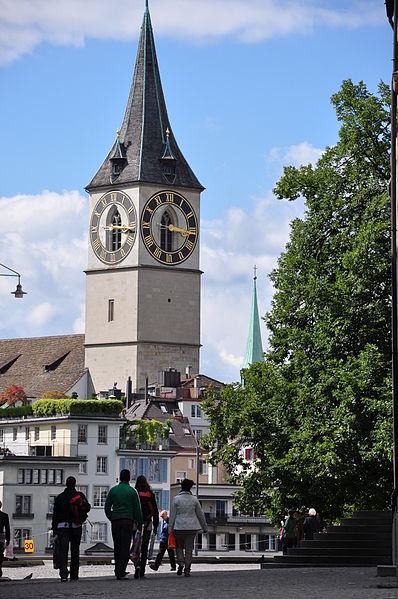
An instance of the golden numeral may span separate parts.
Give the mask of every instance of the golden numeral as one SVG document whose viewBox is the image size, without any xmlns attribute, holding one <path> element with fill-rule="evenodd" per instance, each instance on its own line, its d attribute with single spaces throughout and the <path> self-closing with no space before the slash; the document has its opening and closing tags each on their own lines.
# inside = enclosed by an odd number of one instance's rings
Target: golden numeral
<svg viewBox="0 0 398 599">
<path fill-rule="evenodd" d="M 120 248 L 121 257 L 124 258 L 126 255 L 125 250 L 122 248 Z"/>
<path fill-rule="evenodd" d="M 107 206 L 107 198 L 102 198 L 101 202 L 104 208 Z"/>
<path fill-rule="evenodd" d="M 158 248 L 156 247 L 154 251 L 154 255 L 155 257 L 160 259 L 161 257 L 162 251 Z"/>
<path fill-rule="evenodd" d="M 184 202 L 184 199 L 182 198 L 179 204 L 179 205 L 181 208 Z"/>
<path fill-rule="evenodd" d="M 166 193 L 166 202 L 173 203 L 174 201 L 174 194 L 172 193 Z"/>
<path fill-rule="evenodd" d="M 185 247 L 190 251 L 192 251 L 193 247 L 194 247 L 193 243 L 189 240 L 188 239 L 185 243 Z"/>
<path fill-rule="evenodd" d="M 193 212 L 191 211 L 187 214 L 186 215 L 187 219 L 191 218 L 193 216 Z"/>
<path fill-rule="evenodd" d="M 128 236 L 126 240 L 127 246 L 128 244 L 131 248 L 132 247 L 134 242 L 134 238 L 132 236 Z"/>
<path fill-rule="evenodd" d="M 128 210 L 129 215 L 134 209 L 134 205 L 132 204 Z"/>
<path fill-rule="evenodd" d="M 150 223 L 148 222 L 143 222 L 142 227 L 144 228 L 148 228 L 149 230 L 150 226 Z"/>
<path fill-rule="evenodd" d="M 162 200 L 161 200 L 160 196 L 156 196 L 154 199 L 156 203 L 157 206 L 160 206 L 162 204 Z"/>
<path fill-rule="evenodd" d="M 182 260 L 184 259 L 184 254 L 180 251 L 179 250 L 178 255 L 181 261 Z"/>
<path fill-rule="evenodd" d="M 153 244 L 153 239 L 151 234 L 150 234 L 145 237 L 144 238 L 145 245 L 149 246 Z"/>
<path fill-rule="evenodd" d="M 112 202 L 116 202 L 117 200 L 117 193 L 113 192 L 109 195 L 111 195 L 111 200 Z"/>
<path fill-rule="evenodd" d="M 101 244 L 100 240 L 101 239 L 97 238 L 93 241 L 92 246 L 93 244 L 93 248 L 96 252 L 98 250 Z"/>
<path fill-rule="evenodd" d="M 101 259 L 106 260 L 107 254 L 107 252 L 103 249 L 102 248 L 101 253 L 100 255 Z"/>
<path fill-rule="evenodd" d="M 190 227 L 189 230 L 189 234 L 191 235 L 195 235 L 197 234 L 197 230 L 196 227 Z"/>
<path fill-rule="evenodd" d="M 132 221 L 129 223 L 129 227 L 132 228 L 136 228 L 137 223 L 135 222 L 137 221 Z"/>
<path fill-rule="evenodd" d="M 97 218 L 100 218 L 101 214 L 102 213 L 98 213 L 96 210 L 94 213 L 96 217 L 97 215 Z"/>
<path fill-rule="evenodd" d="M 92 226 L 91 229 L 91 233 L 94 234 L 98 233 L 98 225 L 96 226 Z"/>
<path fill-rule="evenodd" d="M 113 263 L 116 261 L 116 257 L 114 253 L 111 253 L 110 256 L 110 262 Z"/>
<path fill-rule="evenodd" d="M 166 262 L 168 263 L 172 263 L 172 255 L 168 253 L 166 255 Z"/>
</svg>

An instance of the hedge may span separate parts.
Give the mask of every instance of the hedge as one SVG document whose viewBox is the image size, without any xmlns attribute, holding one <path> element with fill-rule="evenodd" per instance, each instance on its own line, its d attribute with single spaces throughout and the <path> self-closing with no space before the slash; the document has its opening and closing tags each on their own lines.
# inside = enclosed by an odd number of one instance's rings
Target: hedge
<svg viewBox="0 0 398 599">
<path fill-rule="evenodd" d="M 52 400 L 42 399 L 36 401 L 32 406 L 33 414 L 39 416 L 49 416 L 59 414 L 94 414 L 119 415 L 122 411 L 124 407 L 123 403 L 119 400 L 90 400 L 68 399 L 60 399 Z"/>
<path fill-rule="evenodd" d="M 16 417 L 29 416 L 33 414 L 33 410 L 32 405 L 27 405 L 23 406 L 13 407 L 0 408 L 0 418 L 7 418 Z"/>
</svg>

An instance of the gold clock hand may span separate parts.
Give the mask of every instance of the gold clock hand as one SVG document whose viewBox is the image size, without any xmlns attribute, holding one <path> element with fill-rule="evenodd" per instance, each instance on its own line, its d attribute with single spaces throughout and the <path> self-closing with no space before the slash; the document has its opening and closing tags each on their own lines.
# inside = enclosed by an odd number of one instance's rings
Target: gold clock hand
<svg viewBox="0 0 398 599">
<path fill-rule="evenodd" d="M 168 227 L 169 230 L 173 232 L 173 231 L 181 234 L 182 237 L 187 237 L 189 236 L 189 232 L 185 229 L 172 225 L 174 224 L 169 224 Z"/>
</svg>

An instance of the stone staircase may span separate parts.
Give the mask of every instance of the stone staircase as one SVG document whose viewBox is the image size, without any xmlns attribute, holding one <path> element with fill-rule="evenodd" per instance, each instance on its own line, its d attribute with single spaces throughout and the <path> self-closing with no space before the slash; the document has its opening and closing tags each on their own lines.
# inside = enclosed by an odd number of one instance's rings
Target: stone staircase
<svg viewBox="0 0 398 599">
<path fill-rule="evenodd" d="M 314 535 L 314 540 L 301 542 L 300 548 L 288 549 L 287 556 L 275 556 L 273 560 L 261 565 L 264 569 L 272 567 L 310 567 L 322 566 L 333 567 L 359 567 L 392 564 L 392 525 L 391 512 L 375 511 L 355 511 L 351 518 L 342 519 L 340 526 L 327 526 L 327 533 L 319 533 Z"/>
</svg>

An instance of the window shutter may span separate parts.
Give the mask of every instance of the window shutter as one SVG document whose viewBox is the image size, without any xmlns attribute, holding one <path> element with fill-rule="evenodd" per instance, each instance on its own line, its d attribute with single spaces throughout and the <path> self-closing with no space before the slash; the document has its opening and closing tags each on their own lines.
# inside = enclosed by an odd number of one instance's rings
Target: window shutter
<svg viewBox="0 0 398 599">
<path fill-rule="evenodd" d="M 249 460 L 250 458 L 250 452 L 249 448 L 245 448 L 245 460 Z"/>
</svg>

